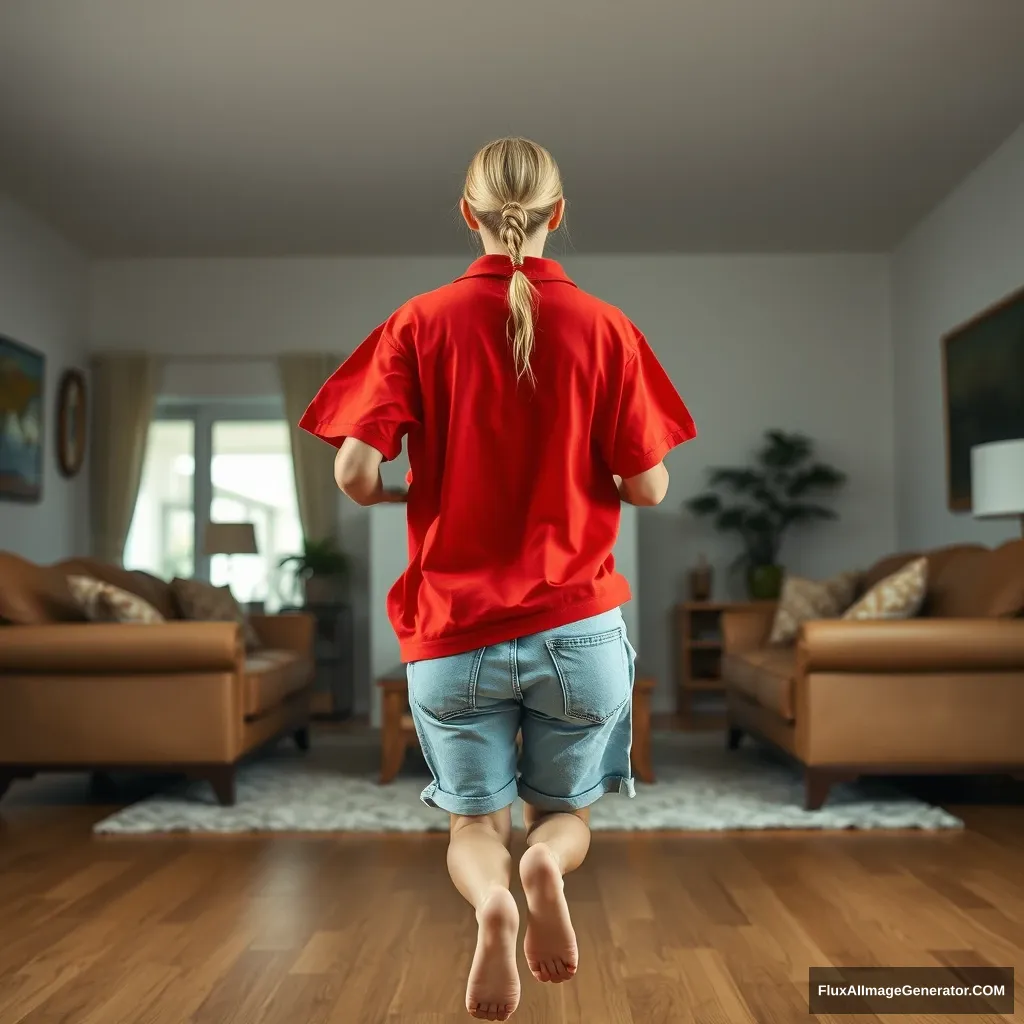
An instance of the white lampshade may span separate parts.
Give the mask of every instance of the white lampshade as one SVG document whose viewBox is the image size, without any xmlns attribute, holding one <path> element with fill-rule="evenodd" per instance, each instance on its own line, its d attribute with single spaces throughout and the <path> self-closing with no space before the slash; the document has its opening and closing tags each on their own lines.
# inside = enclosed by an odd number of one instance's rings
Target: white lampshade
<svg viewBox="0 0 1024 1024">
<path fill-rule="evenodd" d="M 972 449 L 972 503 L 974 516 L 980 518 L 1004 518 L 1024 515 L 1024 439 L 995 442 L 979 445 Z"/>
</svg>

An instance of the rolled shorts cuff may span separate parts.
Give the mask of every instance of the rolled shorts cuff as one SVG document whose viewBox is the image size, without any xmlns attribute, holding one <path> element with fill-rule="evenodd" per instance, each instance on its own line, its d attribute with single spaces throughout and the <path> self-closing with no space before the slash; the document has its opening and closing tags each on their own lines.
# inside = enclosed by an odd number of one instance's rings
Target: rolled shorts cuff
<svg viewBox="0 0 1024 1024">
<path fill-rule="evenodd" d="M 516 779 L 512 780 L 496 793 L 492 795 L 468 797 L 449 793 L 442 791 L 434 781 L 422 791 L 420 799 L 427 806 L 444 810 L 452 814 L 467 816 L 477 816 L 490 814 L 512 805 L 517 795 L 518 789 Z"/>
<path fill-rule="evenodd" d="M 617 793 L 631 798 L 635 797 L 635 785 L 632 777 L 617 775 L 608 775 L 596 785 L 581 793 L 565 797 L 558 797 L 535 790 L 520 779 L 518 789 L 520 797 L 529 804 L 541 810 L 552 811 L 567 811 L 578 810 L 593 804 L 602 796 L 609 793 Z"/>
</svg>

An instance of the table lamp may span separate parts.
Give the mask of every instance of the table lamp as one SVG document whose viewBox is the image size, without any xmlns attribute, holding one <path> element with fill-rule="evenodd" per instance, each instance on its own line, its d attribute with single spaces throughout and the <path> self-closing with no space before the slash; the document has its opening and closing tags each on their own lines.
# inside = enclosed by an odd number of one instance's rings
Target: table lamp
<svg viewBox="0 0 1024 1024">
<path fill-rule="evenodd" d="M 228 576 L 230 581 L 232 574 L 232 558 L 236 555 L 251 555 L 258 554 L 254 526 L 251 522 L 209 522 L 206 527 L 204 537 L 204 553 L 209 556 L 220 554 L 228 556 Z"/>
<path fill-rule="evenodd" d="M 1019 518 L 1024 537 L 1024 439 L 1016 439 L 988 443 L 976 446 L 971 451 L 972 479 L 972 496 L 973 516 L 983 519 Z"/>
</svg>

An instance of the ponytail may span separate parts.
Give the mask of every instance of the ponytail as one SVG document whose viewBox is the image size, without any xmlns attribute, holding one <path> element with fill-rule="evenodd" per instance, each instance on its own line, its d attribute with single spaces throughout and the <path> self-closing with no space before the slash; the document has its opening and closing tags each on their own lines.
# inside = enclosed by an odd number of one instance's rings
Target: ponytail
<svg viewBox="0 0 1024 1024">
<path fill-rule="evenodd" d="M 523 250 L 527 239 L 549 219 L 562 194 L 562 184 L 558 168 L 549 152 L 532 141 L 519 138 L 506 138 L 490 143 L 477 153 L 468 170 L 463 197 L 480 222 L 501 241 L 512 262 L 512 273 L 508 291 L 509 318 L 508 331 L 517 379 L 527 378 L 535 385 L 536 379 L 530 363 L 535 343 L 536 290 L 523 271 Z"/>
<path fill-rule="evenodd" d="M 513 269 L 508 292 L 508 301 L 510 309 L 509 336 L 512 344 L 514 361 L 518 380 L 526 377 L 535 384 L 535 377 L 530 362 L 535 340 L 535 317 L 536 290 L 521 268 L 523 261 L 522 253 L 529 221 L 527 213 L 518 202 L 508 202 L 502 207 L 499 237 L 508 250 L 513 265 Z"/>
</svg>

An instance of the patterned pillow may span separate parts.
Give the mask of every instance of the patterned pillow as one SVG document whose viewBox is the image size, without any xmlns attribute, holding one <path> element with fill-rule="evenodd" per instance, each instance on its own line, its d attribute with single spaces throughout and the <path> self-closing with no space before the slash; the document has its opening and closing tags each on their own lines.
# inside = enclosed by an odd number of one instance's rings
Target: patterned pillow
<svg viewBox="0 0 1024 1024">
<path fill-rule="evenodd" d="M 257 650 L 263 645 L 244 612 L 231 593 L 229 586 L 217 587 L 200 580 L 176 578 L 170 584 L 183 618 L 192 621 L 237 621 L 242 627 L 244 641 L 247 650 Z"/>
<path fill-rule="evenodd" d="M 912 618 L 920 612 L 926 596 L 928 581 L 928 558 L 918 558 L 876 584 L 842 616 L 847 620 L 895 620 Z"/>
<path fill-rule="evenodd" d="M 796 576 L 787 576 L 784 582 L 769 641 L 773 645 L 786 645 L 795 642 L 802 622 L 818 619 L 838 617 L 853 601 L 858 577 L 857 573 L 847 572 L 825 581 L 815 581 Z"/>
<path fill-rule="evenodd" d="M 137 624 L 152 624 L 166 621 L 163 615 L 144 599 L 121 588 L 88 576 L 71 575 L 66 579 L 73 597 L 87 619 L 94 622 L 111 622 Z"/>
</svg>

